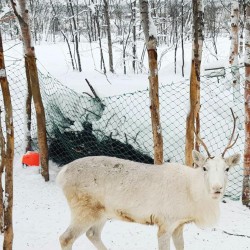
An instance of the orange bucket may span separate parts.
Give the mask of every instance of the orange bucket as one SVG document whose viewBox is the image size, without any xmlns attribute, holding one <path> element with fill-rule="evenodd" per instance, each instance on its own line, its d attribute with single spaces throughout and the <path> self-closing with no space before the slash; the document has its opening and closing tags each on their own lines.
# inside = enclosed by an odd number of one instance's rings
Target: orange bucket
<svg viewBox="0 0 250 250">
<path fill-rule="evenodd" d="M 27 153 L 23 155 L 22 160 L 23 167 L 24 166 L 39 166 L 40 164 L 40 156 L 38 152 L 32 151 L 28 151 Z"/>
</svg>

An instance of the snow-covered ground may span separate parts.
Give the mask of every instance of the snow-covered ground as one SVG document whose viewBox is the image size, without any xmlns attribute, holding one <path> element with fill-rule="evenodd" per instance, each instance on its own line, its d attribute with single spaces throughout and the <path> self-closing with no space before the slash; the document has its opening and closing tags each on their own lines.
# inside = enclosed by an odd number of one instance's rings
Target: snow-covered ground
<svg viewBox="0 0 250 250">
<path fill-rule="evenodd" d="M 14 250 L 60 250 L 58 238 L 68 225 L 70 217 L 68 207 L 65 199 L 61 191 L 55 184 L 55 178 L 59 168 L 51 164 L 51 181 L 45 184 L 36 167 L 22 168 L 18 160 L 15 165 L 14 178 L 15 183 L 14 188 L 14 230 L 15 234 L 14 241 Z M 214 228 L 202 230 L 193 225 L 187 225 L 184 230 L 185 250 L 245 250 L 250 249 L 250 210 L 242 206 L 239 201 L 235 201 L 225 200 L 227 203 L 221 203 L 221 218 L 217 226 Z M 152 250 L 157 249 L 157 232 L 156 227 L 116 221 L 108 221 L 105 226 L 102 237 L 109 250 Z M 78 250 L 82 249 L 91 250 L 95 249 L 85 236 L 81 236 L 74 245 L 73 250 Z"/>
<path fill-rule="evenodd" d="M 14 250 L 60 250 L 58 239 L 59 235 L 65 230 L 69 221 L 69 211 L 65 200 L 59 189 L 55 184 L 55 177 L 59 169 L 50 163 L 50 182 L 44 183 L 36 168 L 29 168 L 23 169 L 20 162 L 20 158 L 16 157 L 14 168 Z M 69 63 L 69 58 L 66 45 L 62 43 L 52 44 L 44 43 L 36 46 L 39 67 L 41 71 L 48 71 L 61 82 L 79 93 L 84 91 L 91 92 L 83 79 L 87 78 L 101 97 L 117 95 L 148 88 L 147 62 L 145 58 L 145 68 L 143 74 L 132 74 L 131 69 L 127 75 L 122 75 L 122 62 L 118 55 L 120 48 L 114 46 L 115 62 L 115 74 L 108 73 L 107 77 L 99 72 L 99 53 L 97 44 L 92 43 L 92 53 L 88 43 L 81 43 L 80 47 L 82 59 L 83 73 L 73 72 Z M 250 210 L 242 206 L 240 201 L 225 200 L 227 203 L 221 203 L 221 220 L 215 228 L 202 230 L 193 225 L 186 226 L 184 234 L 185 240 L 185 250 L 241 250 L 250 249 Z M 113 221 L 107 223 L 103 232 L 103 239 L 108 248 L 112 250 L 152 250 L 157 249 L 156 227 Z M 172 50 L 163 57 L 159 73 L 159 80 L 161 85 L 183 80 L 180 76 L 181 64 L 180 53 L 177 59 L 177 75 L 174 74 L 174 51 Z M 210 50 L 206 49 L 203 55 L 205 63 L 202 68 L 212 65 L 222 65 L 227 66 L 229 43 L 227 38 L 219 39 L 217 45 L 220 52 L 220 61 L 216 61 Z M 22 58 L 22 48 L 20 44 L 12 48 L 13 42 L 5 43 L 5 49 L 12 47 L 7 53 L 7 60 L 12 60 L 16 58 Z M 74 250 L 83 249 L 94 250 L 94 248 L 84 235 L 74 245 Z M 187 43 L 186 50 L 185 78 L 189 78 L 191 47 Z M 223 108 L 212 107 L 208 100 L 206 108 L 211 109 L 210 113 L 219 112 Z M 164 48 L 158 48 L 159 56 Z M 213 124 L 204 124 L 208 127 Z"/>
</svg>

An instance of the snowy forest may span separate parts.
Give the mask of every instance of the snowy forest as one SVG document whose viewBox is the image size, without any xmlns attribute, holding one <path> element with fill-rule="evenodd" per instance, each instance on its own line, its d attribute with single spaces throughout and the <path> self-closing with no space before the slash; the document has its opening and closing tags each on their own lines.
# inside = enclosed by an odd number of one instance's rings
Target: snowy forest
<svg viewBox="0 0 250 250">
<path fill-rule="evenodd" d="M 0 244 L 7 250 L 78 249 L 145 250 L 177 248 L 196 249 L 249 249 L 250 243 L 250 99 L 250 0 L 50 0 L 0 0 L 0 7 L 0 194 Z M 56 182 L 56 177 L 63 167 L 76 159 L 100 156 L 114 157 L 131 161 L 139 166 L 164 165 L 178 162 L 188 168 L 199 168 L 202 160 L 199 154 L 194 155 L 194 150 L 207 157 L 204 162 L 217 160 L 217 156 L 227 163 L 231 157 L 241 155 L 241 160 L 237 159 L 224 171 L 227 187 L 218 203 L 221 210 L 221 217 L 217 225 L 207 229 L 198 228 L 192 223 L 183 228 L 185 242 L 174 238 L 168 246 L 156 237 L 160 219 L 154 213 L 143 223 L 119 207 L 120 216 L 124 222 L 109 219 L 103 228 L 101 241 L 86 234 L 75 241 L 73 248 L 68 237 L 77 238 L 69 225 L 70 236 L 63 232 L 69 223 L 71 209 Z M 180 180 L 176 179 L 176 193 L 171 194 L 171 198 L 181 196 L 184 191 L 177 186 Z M 133 183 L 135 178 L 140 186 L 139 175 L 123 182 Z M 202 164 L 205 178 L 209 178 L 210 172 Z M 113 190 L 121 190 L 120 186 L 109 183 Z M 182 211 L 189 207 L 179 202 Z M 145 188 L 156 183 L 148 181 Z M 158 197 L 161 191 L 151 197 Z M 94 184 L 99 181 L 94 177 Z"/>
<path fill-rule="evenodd" d="M 84 70 L 84 66 L 81 61 L 81 53 L 79 50 L 79 43 L 88 41 L 89 43 L 98 42 L 100 46 L 99 50 L 101 61 L 98 68 L 105 72 L 107 71 L 114 72 L 114 66 L 112 50 L 118 46 L 120 51 L 121 64 L 124 74 L 132 70 L 136 73 L 143 71 L 143 62 L 145 55 L 145 49 L 141 51 L 137 51 L 138 43 L 144 40 L 140 18 L 140 14 L 138 6 L 138 1 L 27 1 L 29 8 L 30 25 L 32 37 L 35 44 L 43 42 L 65 42 L 68 48 L 69 58 L 73 69 L 80 71 Z M 177 50 L 181 50 L 183 56 L 185 52 L 185 44 L 192 41 L 192 1 L 177 1 L 150 1 L 151 14 L 157 29 L 157 41 L 159 46 L 164 46 L 165 50 L 161 53 L 161 57 L 170 50 L 175 50 L 175 71 L 177 66 L 176 62 Z M 229 1 L 204 1 L 204 30 L 203 34 L 207 42 L 211 43 L 211 54 L 216 57 L 218 53 L 217 42 L 218 36 L 230 37 L 231 29 L 229 24 L 231 13 Z M 17 23 L 7 2 L 1 1 L 2 32 L 6 39 L 20 39 L 20 34 Z M 243 41 L 244 15 L 242 11 L 239 20 L 240 52 L 242 54 L 243 46 Z M 108 51 L 109 55 L 109 60 L 103 60 L 103 54 Z M 239 1 L 240 7 L 243 8 L 243 1 Z M 184 57 L 182 67 L 184 67 L 185 62 Z"/>
</svg>

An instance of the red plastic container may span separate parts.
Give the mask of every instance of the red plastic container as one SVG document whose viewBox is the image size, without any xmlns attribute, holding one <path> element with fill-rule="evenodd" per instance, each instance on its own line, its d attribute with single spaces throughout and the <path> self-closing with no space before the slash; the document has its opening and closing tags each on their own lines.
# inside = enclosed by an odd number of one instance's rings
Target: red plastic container
<svg viewBox="0 0 250 250">
<path fill-rule="evenodd" d="M 38 152 L 32 151 L 28 151 L 27 153 L 23 155 L 22 160 L 23 167 L 24 166 L 39 166 L 40 164 L 40 156 Z"/>
</svg>

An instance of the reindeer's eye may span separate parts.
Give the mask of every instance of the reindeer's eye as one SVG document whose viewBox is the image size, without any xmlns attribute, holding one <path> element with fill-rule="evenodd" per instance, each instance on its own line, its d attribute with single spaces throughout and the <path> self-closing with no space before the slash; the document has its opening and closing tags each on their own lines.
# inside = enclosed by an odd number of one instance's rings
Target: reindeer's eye
<svg viewBox="0 0 250 250">
<path fill-rule="evenodd" d="M 228 173 L 229 169 L 230 168 L 226 168 L 225 172 L 226 170 Z"/>
<path fill-rule="evenodd" d="M 204 166 L 203 169 L 204 171 L 208 171 L 207 170 Z"/>
</svg>

